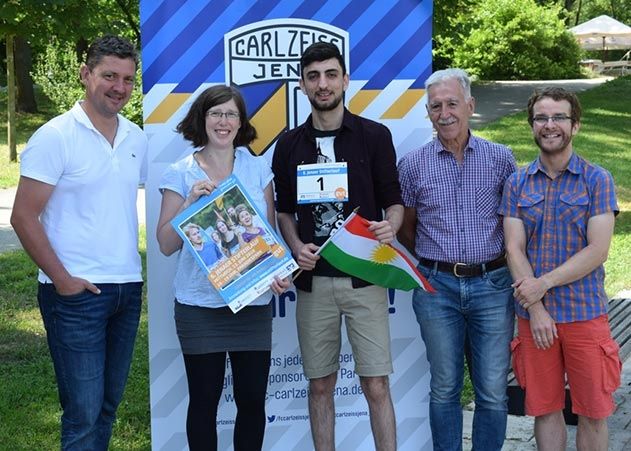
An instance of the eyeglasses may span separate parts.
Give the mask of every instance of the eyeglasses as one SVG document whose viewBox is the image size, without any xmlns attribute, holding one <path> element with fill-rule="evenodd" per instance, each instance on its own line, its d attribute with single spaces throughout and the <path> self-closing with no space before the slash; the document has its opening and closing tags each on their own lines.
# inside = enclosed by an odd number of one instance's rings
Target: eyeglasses
<svg viewBox="0 0 631 451">
<path fill-rule="evenodd" d="M 541 115 L 542 116 L 536 116 L 533 118 L 533 122 L 541 126 L 547 125 L 550 120 L 554 123 L 562 123 L 568 120 L 571 120 L 571 117 L 564 115 L 545 116 Z"/>
<path fill-rule="evenodd" d="M 215 119 L 220 119 L 224 117 L 228 120 L 237 120 L 240 118 L 240 114 L 238 112 L 228 111 L 230 112 L 225 112 L 210 110 L 206 111 L 206 116 Z"/>
</svg>

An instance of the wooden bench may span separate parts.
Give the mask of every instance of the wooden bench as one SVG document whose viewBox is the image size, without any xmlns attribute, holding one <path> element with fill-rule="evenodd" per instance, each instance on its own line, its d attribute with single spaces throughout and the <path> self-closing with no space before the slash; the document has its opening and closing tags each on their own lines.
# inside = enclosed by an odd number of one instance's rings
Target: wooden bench
<svg viewBox="0 0 631 451">
<path fill-rule="evenodd" d="M 609 301 L 608 309 L 609 319 L 612 335 L 620 347 L 620 357 L 623 362 L 628 358 L 631 353 L 631 299 L 616 298 Z M 522 416 L 525 415 L 524 408 L 524 400 L 525 394 L 523 389 L 518 385 L 512 369 L 508 376 L 508 382 L 507 393 L 509 398 L 508 405 L 509 414 Z M 569 388 L 566 387 L 566 400 L 564 414 L 566 424 L 576 425 L 578 421 L 577 416 L 571 412 L 571 400 L 569 392 Z"/>
<path fill-rule="evenodd" d="M 619 60 L 621 61 L 613 61 L 603 62 L 603 67 L 600 73 L 612 72 L 618 72 L 622 75 L 626 75 L 627 71 L 631 70 L 631 66 L 629 61 Z"/>
<path fill-rule="evenodd" d="M 625 55 L 621 60 L 617 61 L 610 61 L 604 62 L 600 60 L 590 59 L 592 60 L 584 60 L 579 63 L 580 65 L 589 69 L 597 74 L 603 74 L 607 72 L 614 73 L 620 73 L 620 75 L 624 75 L 628 72 L 631 72 L 631 61 L 624 58 L 628 57 Z"/>
</svg>

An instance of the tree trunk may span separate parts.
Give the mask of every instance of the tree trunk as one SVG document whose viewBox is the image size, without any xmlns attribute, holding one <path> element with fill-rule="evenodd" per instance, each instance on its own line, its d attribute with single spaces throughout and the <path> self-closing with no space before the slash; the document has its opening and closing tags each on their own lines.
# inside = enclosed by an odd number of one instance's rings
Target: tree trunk
<svg viewBox="0 0 631 451">
<path fill-rule="evenodd" d="M 571 22 L 572 20 L 569 13 L 572 9 L 573 6 L 575 2 L 575 0 L 564 0 L 564 8 L 567 13 L 564 20 L 567 26 L 572 27 Z"/>
<path fill-rule="evenodd" d="M 578 4 L 574 26 L 576 26 L 580 23 L 580 19 L 582 4 L 582 0 L 578 0 Z"/>
<path fill-rule="evenodd" d="M 30 74 L 32 67 L 32 54 L 30 46 L 24 37 L 19 36 L 15 36 L 15 66 L 17 86 L 17 110 L 22 112 L 33 113 L 37 113 L 37 106 L 34 93 L 33 81 Z"/>
<path fill-rule="evenodd" d="M 7 74 L 7 91 L 8 95 L 7 108 L 7 141 L 9 149 L 9 155 L 10 161 L 14 162 L 17 161 L 16 140 L 16 135 L 15 124 L 16 120 L 15 116 L 15 99 L 16 95 L 15 80 L 14 53 L 14 36 L 7 33 L 6 40 Z"/>
</svg>

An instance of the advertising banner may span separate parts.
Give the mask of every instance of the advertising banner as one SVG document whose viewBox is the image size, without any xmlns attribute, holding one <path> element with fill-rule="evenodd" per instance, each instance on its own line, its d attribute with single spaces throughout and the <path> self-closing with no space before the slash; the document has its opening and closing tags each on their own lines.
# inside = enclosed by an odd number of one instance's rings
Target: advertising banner
<svg viewBox="0 0 631 451">
<path fill-rule="evenodd" d="M 202 197 L 170 221 L 172 225 L 182 240 L 186 249 L 192 254 L 201 269 L 232 311 L 237 312 L 265 293 L 271 293 L 269 287 L 275 276 L 282 278 L 289 277 L 299 267 L 262 214 L 251 200 L 236 176 L 232 175 L 223 181 L 210 195 Z M 234 250 L 222 248 L 218 234 L 216 242 L 212 237 L 218 222 L 222 222 L 235 231 L 239 242 Z M 236 206 L 246 212 L 256 234 L 247 234 L 242 226 L 231 221 L 228 205 L 229 201 L 232 208 Z M 207 247 L 216 252 L 204 252 Z M 210 257 L 204 258 L 209 253 Z"/>
<path fill-rule="evenodd" d="M 251 152 L 271 161 L 276 140 L 284 132 L 304 122 L 310 111 L 310 104 L 298 87 L 300 53 L 313 42 L 329 41 L 341 48 L 351 78 L 344 102 L 351 112 L 383 123 L 391 130 L 398 157 L 430 140 L 432 126 L 426 116 L 424 82 L 431 73 L 432 0 L 140 0 L 145 129 L 150 141 L 149 172 L 146 188 L 152 442 L 153 450 L 187 450 L 185 427 L 188 393 L 182 358 L 174 324 L 172 283 L 176 257 L 163 257 L 154 238 L 161 198 L 157 188 L 163 171 L 171 163 L 194 151 L 174 130 L 199 92 L 214 84 L 231 84 L 239 88 L 245 99 L 249 116 L 259 135 L 250 147 Z M 280 296 L 269 296 L 274 307 L 272 365 L 268 384 L 267 421 L 264 450 L 313 450 L 307 406 L 308 381 L 303 375 L 295 325 L 296 292 L 290 291 Z M 397 422 L 399 450 L 431 450 L 429 420 L 429 373 L 424 348 L 412 309 L 410 293 L 388 290 L 394 371 L 390 381 Z M 352 351 L 344 335 L 339 361 L 341 366 L 335 391 L 337 450 L 374 449 L 367 406 L 354 367 Z M 231 449 L 235 412 L 230 368 L 228 363 L 218 419 L 219 450 Z"/>
</svg>

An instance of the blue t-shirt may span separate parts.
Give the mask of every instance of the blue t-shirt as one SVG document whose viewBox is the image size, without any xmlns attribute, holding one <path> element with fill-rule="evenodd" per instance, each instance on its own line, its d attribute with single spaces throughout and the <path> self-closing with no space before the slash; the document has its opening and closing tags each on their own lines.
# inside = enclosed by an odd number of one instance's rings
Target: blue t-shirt
<svg viewBox="0 0 631 451">
<path fill-rule="evenodd" d="M 212 243 L 204 243 L 202 248 L 196 250 L 199 255 L 204 263 L 207 267 L 211 267 L 214 263 L 221 259 L 223 255 L 220 251 L 216 244 Z"/>
</svg>

